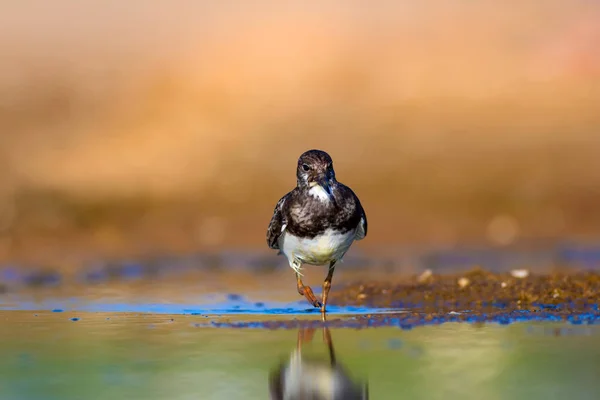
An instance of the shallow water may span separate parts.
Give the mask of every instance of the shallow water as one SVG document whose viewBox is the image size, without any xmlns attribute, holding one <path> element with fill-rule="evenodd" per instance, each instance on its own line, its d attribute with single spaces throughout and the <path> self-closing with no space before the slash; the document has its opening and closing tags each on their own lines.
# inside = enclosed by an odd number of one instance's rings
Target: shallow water
<svg viewBox="0 0 600 400">
<path fill-rule="evenodd" d="M 211 327 L 210 320 L 230 321 L 255 320 L 256 316 L 211 316 L 178 314 L 27 311 L 1 311 L 2 329 L 0 335 L 0 399 L 236 399 L 269 399 L 269 375 L 283 363 L 287 363 L 296 348 L 299 331 L 306 337 L 306 329 L 239 329 Z M 449 323 L 438 326 L 425 326 L 407 330 L 396 328 L 330 329 L 336 360 L 355 382 L 368 382 L 369 398 L 380 399 L 408 398 L 413 399 L 597 399 L 599 395 L 600 325 L 573 325 L 549 323 L 518 323 L 510 325 Z M 329 367 L 328 350 L 323 328 L 315 328 L 312 342 L 304 342 L 302 356 L 314 356 L 321 366 Z"/>
</svg>

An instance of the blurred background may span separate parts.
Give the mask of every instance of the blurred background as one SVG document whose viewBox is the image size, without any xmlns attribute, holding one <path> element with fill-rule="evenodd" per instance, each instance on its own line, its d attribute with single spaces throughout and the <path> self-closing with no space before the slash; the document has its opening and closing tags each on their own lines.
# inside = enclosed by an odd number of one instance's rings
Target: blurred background
<svg viewBox="0 0 600 400">
<path fill-rule="evenodd" d="M 339 180 L 355 189 L 369 215 L 370 235 L 359 247 L 366 252 L 397 246 L 445 248 L 471 244 L 500 248 L 570 240 L 592 243 L 600 234 L 600 3 L 589 1 L 533 0 L 516 5 L 494 1 L 379 2 L 375 5 L 357 1 L 292 2 L 92 0 L 0 1 L 0 262 L 73 264 L 90 257 L 117 257 L 234 249 L 269 253 L 264 237 L 276 200 L 295 186 L 295 160 L 304 151 L 315 147 L 331 153 Z"/>
</svg>

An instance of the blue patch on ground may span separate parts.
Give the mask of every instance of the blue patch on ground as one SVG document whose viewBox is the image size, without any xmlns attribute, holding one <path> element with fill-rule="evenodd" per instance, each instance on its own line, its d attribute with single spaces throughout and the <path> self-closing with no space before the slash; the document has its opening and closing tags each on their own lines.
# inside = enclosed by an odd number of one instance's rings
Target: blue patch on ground
<svg viewBox="0 0 600 400">
<path fill-rule="evenodd" d="M 32 286 L 38 286 L 42 287 L 45 286 L 56 286 L 60 284 L 62 280 L 62 277 L 60 273 L 55 271 L 43 271 L 41 272 L 32 272 L 24 275 L 24 281 L 25 285 Z"/>
<path fill-rule="evenodd" d="M 235 295 L 232 300 L 210 304 L 172 304 L 150 303 L 115 303 L 105 302 L 76 303 L 70 302 L 68 309 L 72 311 L 87 312 L 116 312 L 164 314 L 179 314 L 196 316 L 233 315 L 296 315 L 320 314 L 320 310 L 314 307 L 308 308 L 305 300 L 290 303 L 268 302 L 256 302 L 241 300 L 241 296 Z M 21 301 L 7 305 L 0 304 L 0 310 L 22 310 L 31 311 L 50 310 L 54 312 L 62 312 L 66 302 L 59 300 L 46 300 L 41 302 Z M 328 314 L 357 314 L 370 314 L 399 312 L 403 310 L 391 309 L 351 306 L 340 306 L 330 305 L 328 309 Z"/>
<path fill-rule="evenodd" d="M 22 275 L 19 271 L 17 267 L 11 267 L 5 267 L 1 269 L 0 270 L 0 281 L 6 283 L 11 284 L 17 282 L 18 282 L 22 279 Z"/>
<path fill-rule="evenodd" d="M 288 303 L 266 302 L 256 302 L 245 300 L 240 295 L 228 295 L 226 301 L 209 304 L 118 303 L 102 302 L 77 302 L 72 300 L 48 300 L 39 302 L 23 301 L 0 306 L 0 310 L 15 310 L 63 312 L 66 302 L 69 310 L 79 312 L 130 313 L 172 315 L 186 315 L 202 318 L 192 325 L 196 327 L 279 329 L 288 329 L 309 326 L 321 326 L 325 324 L 332 327 L 362 329 L 360 328 L 394 327 L 404 330 L 409 330 L 419 326 L 461 322 L 473 324 L 482 323 L 493 323 L 504 325 L 520 322 L 529 322 L 536 321 L 569 323 L 574 326 L 600 324 L 600 312 L 597 304 L 588 304 L 585 309 L 567 311 L 568 305 L 550 305 L 538 304 L 536 310 L 507 310 L 504 304 L 487 312 L 469 312 L 428 313 L 415 310 L 330 305 L 328 309 L 328 319 L 325 323 L 318 318 L 320 312 L 318 308 L 308 308 L 304 301 Z M 239 316 L 250 315 L 254 317 L 252 321 L 224 322 L 210 317 L 218 317 L 223 315 Z M 277 316 L 313 316 L 311 320 L 291 319 L 261 321 L 260 316 Z M 389 342 L 391 348 L 399 343 Z M 79 317 L 73 317 L 70 321 L 78 321 Z"/>
<path fill-rule="evenodd" d="M 228 298 L 229 301 L 241 301 L 243 300 L 243 296 L 242 295 L 231 293 L 233 294 L 228 294 L 227 298 Z"/>
</svg>

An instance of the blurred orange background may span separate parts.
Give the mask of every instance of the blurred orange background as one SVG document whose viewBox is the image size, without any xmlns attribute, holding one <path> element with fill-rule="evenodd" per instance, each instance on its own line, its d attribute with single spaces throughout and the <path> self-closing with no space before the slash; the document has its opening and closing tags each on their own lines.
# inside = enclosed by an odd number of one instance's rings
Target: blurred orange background
<svg viewBox="0 0 600 400">
<path fill-rule="evenodd" d="M 360 244 L 366 250 L 396 244 L 440 246 L 474 243 L 504 246 L 529 240 L 590 239 L 599 237 L 600 214 L 600 2 L 541 0 L 512 4 L 493 1 L 366 2 L 352 1 L 301 2 L 283 1 L 67 1 L 1 1 L 0 20 L 0 260 L 44 261 L 97 254 L 113 255 L 192 251 L 198 249 L 243 248 L 267 251 L 264 234 L 276 201 L 295 185 L 295 162 L 303 151 L 317 147 L 331 153 L 339 180 L 357 191 L 370 219 L 369 239 Z"/>
</svg>

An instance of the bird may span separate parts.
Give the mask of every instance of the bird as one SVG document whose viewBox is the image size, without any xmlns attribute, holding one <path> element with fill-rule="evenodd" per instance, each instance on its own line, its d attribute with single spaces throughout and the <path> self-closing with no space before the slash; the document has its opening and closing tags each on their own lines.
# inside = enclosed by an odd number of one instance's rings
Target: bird
<svg viewBox="0 0 600 400">
<path fill-rule="evenodd" d="M 269 391 L 271 400 L 299 400 L 303 399 L 326 400 L 365 400 L 369 398 L 369 386 L 367 381 L 353 379 L 348 370 L 337 360 L 329 327 L 323 327 L 323 340 L 326 344 L 328 349 L 328 361 L 314 357 L 310 358 L 303 355 L 303 344 L 312 342 L 315 331 L 315 328 L 300 328 L 296 346 L 287 360 L 272 369 L 269 375 Z"/>
<path fill-rule="evenodd" d="M 298 293 L 306 298 L 311 305 L 321 308 L 321 313 L 325 315 L 327 301 L 336 264 L 342 261 L 344 256 L 354 241 L 362 240 L 367 236 L 368 226 L 366 214 L 356 194 L 347 186 L 337 181 L 331 156 L 325 151 L 314 149 L 305 152 L 298 157 L 296 172 L 297 184 L 295 188 L 281 198 L 276 204 L 266 235 L 269 248 L 279 250 L 278 254 L 284 254 L 296 275 Z M 321 302 L 317 299 L 311 288 L 302 282 L 302 268 L 304 264 L 311 265 L 328 265 L 328 273 L 323 283 L 322 297 Z"/>
</svg>

